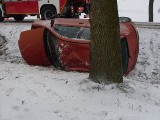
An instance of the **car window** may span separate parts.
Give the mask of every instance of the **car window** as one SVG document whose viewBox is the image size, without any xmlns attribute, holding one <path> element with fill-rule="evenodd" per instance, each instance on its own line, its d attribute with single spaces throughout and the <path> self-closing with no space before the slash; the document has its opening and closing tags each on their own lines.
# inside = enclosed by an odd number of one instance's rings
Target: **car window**
<svg viewBox="0 0 160 120">
<path fill-rule="evenodd" d="M 90 28 L 85 28 L 83 32 L 80 36 L 79 38 L 81 39 L 90 40 Z"/>
<path fill-rule="evenodd" d="M 80 32 L 81 28 L 80 27 L 68 26 L 56 25 L 55 24 L 54 29 L 57 33 L 63 37 L 72 38 L 77 38 L 77 37 Z"/>
</svg>

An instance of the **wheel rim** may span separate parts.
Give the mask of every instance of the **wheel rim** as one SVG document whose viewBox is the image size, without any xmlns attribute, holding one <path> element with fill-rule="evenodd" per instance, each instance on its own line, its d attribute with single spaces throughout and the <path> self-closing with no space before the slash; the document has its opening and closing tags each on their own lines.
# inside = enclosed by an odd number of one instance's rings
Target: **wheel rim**
<svg viewBox="0 0 160 120">
<path fill-rule="evenodd" d="M 51 18 L 51 16 L 52 18 L 54 14 L 53 13 L 51 10 L 47 10 L 46 12 L 45 10 L 44 17 L 46 20 L 47 20 Z"/>
</svg>

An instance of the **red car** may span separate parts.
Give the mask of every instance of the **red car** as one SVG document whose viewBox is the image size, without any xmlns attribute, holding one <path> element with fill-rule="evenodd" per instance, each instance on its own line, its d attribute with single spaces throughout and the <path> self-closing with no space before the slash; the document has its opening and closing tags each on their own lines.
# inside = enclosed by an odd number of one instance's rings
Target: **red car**
<svg viewBox="0 0 160 120">
<path fill-rule="evenodd" d="M 51 21 L 38 21 L 33 23 L 32 25 L 32 29 L 21 33 L 19 43 L 19 48 L 22 56 L 26 62 L 30 65 L 41 65 L 45 66 L 52 65 L 57 68 L 64 70 L 88 71 L 90 70 L 89 55 L 90 31 L 90 27 L 89 20 L 87 19 L 72 19 L 58 18 Z M 123 70 L 124 74 L 126 74 L 132 70 L 135 66 L 137 60 L 139 47 L 139 42 L 138 33 L 134 25 L 131 21 L 127 22 L 123 18 L 121 22 L 120 20 L 120 35 L 121 47 Z"/>
</svg>

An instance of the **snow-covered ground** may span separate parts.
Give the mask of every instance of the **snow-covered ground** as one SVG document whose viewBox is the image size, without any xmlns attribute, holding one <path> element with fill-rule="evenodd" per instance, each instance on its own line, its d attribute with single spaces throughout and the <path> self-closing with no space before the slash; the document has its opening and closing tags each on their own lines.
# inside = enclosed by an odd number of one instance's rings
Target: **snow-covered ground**
<svg viewBox="0 0 160 120">
<path fill-rule="evenodd" d="M 20 32 L 29 29 L 30 29 L 31 23 L 0 23 L 0 36 L 4 36 L 0 39 L 0 43 L 5 42 L 5 46 L 0 46 L 0 67 L 0 120 L 160 120 L 160 93 L 159 95 L 160 88 L 160 41 L 159 43 L 160 33 L 159 29 L 155 29 L 137 28 L 140 35 L 140 49 L 138 61 L 135 69 L 126 77 L 124 77 L 124 83 L 122 84 L 101 85 L 93 82 L 88 79 L 88 73 L 68 72 L 57 70 L 52 67 L 29 66 L 22 60 L 18 47 L 18 41 Z"/>
<path fill-rule="evenodd" d="M 29 66 L 22 58 L 18 48 L 18 41 L 21 30 L 22 31 L 30 29 L 32 23 L 9 23 L 0 23 L 0 120 L 160 120 L 160 44 L 160 29 L 137 28 L 140 36 L 140 50 L 137 64 L 135 68 L 128 76 L 124 77 L 124 84 L 118 84 L 102 85 L 93 82 L 88 79 L 88 73 L 68 72 L 57 70 L 52 67 Z M 129 0 L 119 0 L 119 9 L 123 14 L 120 16 L 129 16 L 135 21 L 147 21 L 147 16 L 146 3 L 145 5 L 146 0 L 135 0 L 136 4 Z M 144 10 L 141 12 L 140 8 L 146 8 L 146 14 L 143 14 Z M 154 0 L 157 2 L 156 6 L 160 5 L 158 0 Z M 159 17 L 154 20 L 159 22 L 160 18 Z M 129 8 L 136 10 L 133 12 Z M 136 5 L 137 8 L 132 7 Z M 156 13 L 158 17 L 160 14 Z M 125 12 L 128 8 L 128 12 Z M 158 6 L 156 10 L 158 10 Z"/>
</svg>

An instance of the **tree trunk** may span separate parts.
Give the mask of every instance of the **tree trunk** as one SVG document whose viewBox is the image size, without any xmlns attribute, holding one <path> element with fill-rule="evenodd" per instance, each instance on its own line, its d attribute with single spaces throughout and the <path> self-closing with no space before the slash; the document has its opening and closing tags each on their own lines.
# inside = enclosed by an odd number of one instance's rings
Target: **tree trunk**
<svg viewBox="0 0 160 120">
<path fill-rule="evenodd" d="M 96 82 L 101 83 L 115 82 L 118 83 L 123 82 L 122 62 L 121 50 L 120 45 L 120 32 L 118 15 L 117 0 L 91 0 L 90 22 L 91 26 L 91 35 L 90 56 L 91 70 L 89 76 L 89 78 Z"/>
<path fill-rule="evenodd" d="M 149 0 L 149 22 L 153 22 L 153 8 L 154 0 Z"/>
</svg>

